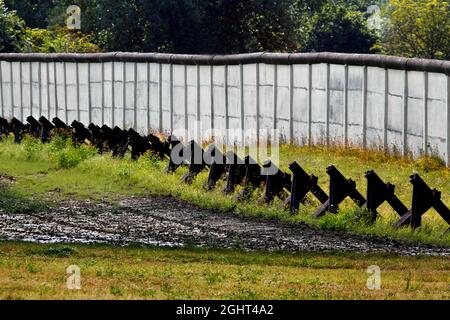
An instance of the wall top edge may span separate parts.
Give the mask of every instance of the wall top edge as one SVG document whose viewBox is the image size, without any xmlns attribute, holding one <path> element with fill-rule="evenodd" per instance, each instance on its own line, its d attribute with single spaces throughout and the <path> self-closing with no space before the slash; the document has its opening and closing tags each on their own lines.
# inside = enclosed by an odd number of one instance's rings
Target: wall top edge
<svg viewBox="0 0 450 320">
<path fill-rule="evenodd" d="M 450 61 L 426 59 L 408 58 L 394 56 L 367 54 L 352 54 L 327 52 L 315 53 L 266 53 L 268 52 L 228 55 L 196 55 L 184 54 L 150 53 L 110 52 L 108 53 L 94 53 L 90 54 L 68 53 L 53 53 L 49 54 L 39 53 L 0 53 L 0 61 L 45 62 L 110 62 L 114 61 L 123 62 L 148 62 L 178 64 L 199 65 L 231 65 L 261 63 L 270 64 L 282 64 L 286 65 L 299 64 L 316 64 L 325 63 L 346 65 L 369 66 L 391 69 L 395 69 L 411 71 L 423 71 L 450 74 Z"/>
</svg>

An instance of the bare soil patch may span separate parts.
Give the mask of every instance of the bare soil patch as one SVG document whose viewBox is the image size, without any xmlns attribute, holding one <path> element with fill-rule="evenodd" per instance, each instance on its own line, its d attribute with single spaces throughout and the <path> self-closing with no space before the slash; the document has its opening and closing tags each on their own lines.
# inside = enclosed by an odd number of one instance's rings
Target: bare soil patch
<svg viewBox="0 0 450 320">
<path fill-rule="evenodd" d="M 218 248 L 236 248 L 246 250 L 288 251 L 292 252 L 309 251 L 341 251 L 366 253 L 375 252 L 397 253 L 404 255 L 433 255 L 450 256 L 450 248 L 421 245 L 413 245 L 378 237 L 354 235 L 342 232 L 315 229 L 302 224 L 296 225 L 256 218 L 247 218 L 225 213 L 202 209 L 188 203 L 169 197 L 131 197 L 123 200 L 117 205 L 87 201 L 67 201 L 46 212 L 27 214 L 0 212 L 0 238 L 7 240 L 15 240 L 48 243 L 105 243 L 115 245 L 124 245 L 135 244 L 178 247 L 187 245 L 206 246 Z"/>
</svg>

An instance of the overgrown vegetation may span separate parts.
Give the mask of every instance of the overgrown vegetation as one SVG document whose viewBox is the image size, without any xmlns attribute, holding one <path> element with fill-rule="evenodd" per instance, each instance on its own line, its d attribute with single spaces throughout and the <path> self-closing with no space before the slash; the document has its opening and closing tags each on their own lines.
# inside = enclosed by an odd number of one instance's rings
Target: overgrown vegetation
<svg viewBox="0 0 450 320">
<path fill-rule="evenodd" d="M 248 252 L 208 249 L 172 249 L 131 247 L 117 248 L 104 246 L 62 245 L 46 245 L 0 242 L 0 299 L 283 299 L 439 299 L 446 300 L 450 298 L 448 289 L 450 265 L 449 259 L 444 257 L 403 257 L 386 254 L 299 253 L 295 254 Z M 66 268 L 71 265 L 79 265 L 81 273 L 81 290 L 68 290 L 66 286 L 67 277 Z M 366 285 L 369 274 L 365 271 L 371 265 L 378 265 L 381 270 L 381 290 L 368 290 Z"/>
<path fill-rule="evenodd" d="M 383 15 L 385 24 L 383 28 L 385 33 L 381 40 L 382 51 L 390 54 L 411 57 L 417 57 L 437 59 L 450 59 L 450 2 L 439 0 L 391 0 L 384 10 Z"/>
<path fill-rule="evenodd" d="M 21 51 L 24 45 L 24 35 L 25 25 L 23 21 L 18 17 L 14 11 L 9 11 L 5 6 L 3 0 L 0 0 L 0 52 L 14 52 Z"/>
<path fill-rule="evenodd" d="M 229 54 L 262 51 L 289 52 L 331 51 L 340 52 L 369 53 L 379 52 L 410 57 L 449 59 L 450 35 L 449 2 L 444 0 L 242 0 L 167 0 L 163 1 L 157 0 L 69 0 L 56 1 L 44 0 L 33 1 L 15 0 L 1 0 L 0 7 L 3 12 L 0 19 L 0 33 L 4 34 L 6 46 L 0 46 L 0 51 L 57 52 L 133 51 L 150 52 Z M 66 8 L 73 4 L 81 6 L 81 28 L 79 32 L 65 30 Z M 374 4 L 382 8 L 382 15 L 371 16 L 367 9 Z M 369 16 L 375 23 L 368 23 Z"/>
<path fill-rule="evenodd" d="M 99 47 L 92 42 L 91 36 L 82 33 L 77 31 L 70 31 L 64 28 L 60 27 L 59 28 L 49 29 L 35 29 L 27 28 L 25 31 L 25 38 L 27 42 L 26 47 L 26 51 L 41 53 L 56 53 L 67 52 L 88 53 L 92 53 L 101 51 Z"/>
<path fill-rule="evenodd" d="M 406 241 L 450 245 L 450 236 L 446 222 L 431 209 L 424 217 L 422 226 L 415 231 L 409 228 L 393 229 L 392 224 L 399 217 L 385 204 L 380 209 L 380 216 L 376 223 L 370 224 L 367 218 L 367 213 L 359 209 L 350 201 L 345 201 L 338 215 L 329 214 L 319 219 L 312 218 L 312 214 L 319 204 L 313 197 L 309 198 L 306 206 L 302 206 L 298 214 L 292 215 L 285 209 L 279 208 L 283 201 L 278 199 L 268 207 L 259 201 L 263 194 L 263 190 L 255 190 L 246 201 L 238 201 L 235 196 L 227 196 L 222 192 L 225 182 L 221 181 L 213 191 L 205 191 L 204 186 L 208 173 L 205 171 L 196 178 L 191 186 L 180 183 L 180 178 L 187 169 L 182 167 L 174 174 L 163 174 L 167 161 L 161 162 L 148 154 L 135 161 L 130 160 L 128 153 L 124 159 L 113 159 L 109 154 L 100 155 L 92 148 L 85 145 L 75 148 L 69 141 L 59 137 L 53 139 L 50 144 L 42 145 L 36 139 L 26 138 L 21 145 L 14 144 L 11 137 L 0 143 L 0 175 L 14 176 L 15 182 L 9 187 L 12 192 L 43 200 L 55 200 L 73 197 L 115 201 L 130 195 L 169 195 L 188 201 L 205 208 L 214 208 L 225 212 L 283 220 L 292 223 L 306 223 L 314 227 L 387 237 Z M 318 176 L 320 185 L 327 191 L 328 177 L 324 169 L 333 162 L 345 175 L 355 180 L 361 193 L 365 193 L 366 182 L 364 176 L 365 170 L 374 169 L 384 180 L 395 184 L 398 196 L 409 208 L 411 204 L 411 187 L 408 176 L 417 171 L 430 186 L 441 190 L 444 203 L 450 203 L 450 170 L 432 157 L 417 161 L 393 157 L 381 152 L 366 151 L 359 149 L 309 147 L 299 147 L 284 145 L 281 149 L 281 169 L 288 171 L 287 166 L 292 161 L 297 161 L 309 172 Z"/>
</svg>

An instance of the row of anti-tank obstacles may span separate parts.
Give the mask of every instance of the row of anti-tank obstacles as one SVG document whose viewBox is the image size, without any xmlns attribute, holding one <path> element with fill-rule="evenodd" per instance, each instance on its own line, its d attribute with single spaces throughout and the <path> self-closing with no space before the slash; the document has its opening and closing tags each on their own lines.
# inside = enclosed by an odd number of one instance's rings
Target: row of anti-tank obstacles
<svg viewBox="0 0 450 320">
<path fill-rule="evenodd" d="M 277 197 L 283 199 L 283 195 L 288 195 L 283 203 L 294 213 L 298 211 L 300 204 L 305 202 L 308 193 L 312 194 L 322 203 L 315 213 L 316 218 L 322 216 L 328 212 L 336 214 L 341 203 L 349 196 L 359 207 L 367 209 L 373 222 L 378 217 L 377 208 L 386 201 L 401 218 L 394 224 L 396 228 L 409 225 L 413 228 L 420 227 L 423 214 L 433 207 L 450 226 L 450 209 L 441 201 L 441 194 L 438 190 L 430 188 L 418 174 L 411 175 L 410 181 L 413 186 L 412 195 L 412 206 L 409 210 L 395 194 L 395 186 L 382 180 L 373 170 L 366 172 L 367 186 L 366 198 L 357 190 L 355 181 L 344 177 L 335 166 L 331 165 L 326 169 L 330 179 L 328 196 L 319 185 L 317 176 L 310 175 L 296 162 L 291 163 L 289 167 L 291 175 L 275 167 L 269 160 L 260 165 L 249 156 L 242 159 L 231 150 L 224 155 L 216 146 L 210 145 L 205 151 L 196 141 L 191 141 L 184 145 L 174 137 L 161 138 L 151 134 L 143 136 L 132 129 L 123 130 L 118 127 L 111 128 L 106 125 L 100 127 L 92 123 L 87 127 L 77 121 L 73 121 L 70 126 L 56 117 L 50 121 L 43 116 L 37 120 L 29 115 L 26 124 L 15 118 L 10 121 L 0 117 L 0 137 L 13 134 L 15 143 L 20 143 L 25 134 L 38 138 L 45 144 L 55 134 L 70 135 L 74 144 L 88 143 L 96 147 L 101 152 L 112 152 L 113 156 L 123 157 L 126 151 L 130 149 L 132 159 L 136 159 L 149 151 L 162 159 L 168 159 L 167 172 L 174 172 L 182 165 L 188 166 L 188 171 L 182 178 L 183 183 L 189 183 L 202 171 L 209 168 L 209 173 L 205 188 L 209 190 L 214 188 L 220 179 L 226 179 L 225 194 L 232 194 L 238 184 L 244 186 L 239 197 L 244 199 L 256 188 L 265 187 L 264 201 L 269 204 Z M 175 161 L 173 149 L 179 150 L 187 155 L 187 161 Z M 269 168 L 276 174 L 264 174 L 264 170 Z M 205 157 L 206 152 L 210 157 Z"/>
</svg>

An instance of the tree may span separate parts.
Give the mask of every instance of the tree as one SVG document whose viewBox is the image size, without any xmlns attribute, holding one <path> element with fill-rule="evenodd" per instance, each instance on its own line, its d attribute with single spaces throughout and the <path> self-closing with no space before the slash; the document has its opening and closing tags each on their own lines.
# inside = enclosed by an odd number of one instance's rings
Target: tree
<svg viewBox="0 0 450 320">
<path fill-rule="evenodd" d="M 9 11 L 6 7 L 3 0 L 0 0 L 0 52 L 20 52 L 25 44 L 24 38 L 25 22 L 19 18 L 14 11 Z"/>
<path fill-rule="evenodd" d="M 81 31 L 86 34 L 91 34 L 94 42 L 107 51 L 143 51 L 191 53 L 204 51 L 208 45 L 207 39 L 205 38 L 202 23 L 204 16 L 201 10 L 205 2 L 201 0 L 82 0 L 75 1 L 67 0 L 61 0 L 55 8 L 51 11 L 49 20 L 52 25 L 63 25 L 65 18 L 65 8 L 71 4 L 77 4 L 81 9 Z"/>
<path fill-rule="evenodd" d="M 216 0 L 207 2 L 203 24 L 208 33 L 209 40 L 211 44 L 210 53 L 239 53 L 259 51 L 295 51 L 297 47 L 293 17 L 290 13 L 291 0 L 248 0 L 244 1 L 240 0 Z"/>
<path fill-rule="evenodd" d="M 279 51 L 283 52 L 290 51 L 298 51 L 298 44 L 294 28 L 292 26 L 294 22 L 289 10 L 292 1 L 284 0 L 275 1 L 269 0 L 261 1 L 253 1 L 253 7 L 248 16 L 244 20 L 248 34 L 246 49 L 247 52 L 256 51 Z"/>
<path fill-rule="evenodd" d="M 49 11 L 56 5 L 57 1 L 51 0 L 4 0 L 6 6 L 12 10 L 15 10 L 22 20 L 23 19 L 25 21 L 26 25 L 32 28 L 43 28 L 47 27 L 48 23 L 48 19 Z"/>
<path fill-rule="evenodd" d="M 380 44 L 383 53 L 408 57 L 414 57 L 436 59 L 450 59 L 450 2 L 442 0 L 393 0 L 384 8 L 385 28 L 384 36 Z"/>
<path fill-rule="evenodd" d="M 54 38 L 58 47 L 58 41 L 63 39 L 55 31 L 65 26 L 66 8 L 70 5 L 75 4 L 81 7 L 81 32 L 89 38 L 88 42 L 92 42 L 106 51 L 143 51 L 181 53 L 229 54 L 262 51 L 288 52 L 313 51 L 369 52 L 375 38 L 374 33 L 367 29 L 365 13 L 369 4 L 386 0 L 207 0 L 38 0 L 34 1 L 16 0 L 7 0 L 32 27 L 42 29 L 44 24 L 52 33 L 37 31 L 27 35 L 42 43 L 48 42 L 49 46 L 35 46 L 34 50 L 40 50 L 44 47 L 53 50 L 51 43 Z"/>
<path fill-rule="evenodd" d="M 310 19 L 305 21 L 305 26 L 300 32 L 301 51 L 325 51 L 338 52 L 361 53 L 370 53 L 377 40 L 376 34 L 368 28 L 365 13 L 357 11 L 357 7 L 346 5 L 341 2 L 336 4 L 328 2 L 322 6 L 320 10 L 312 15 Z"/>
</svg>

